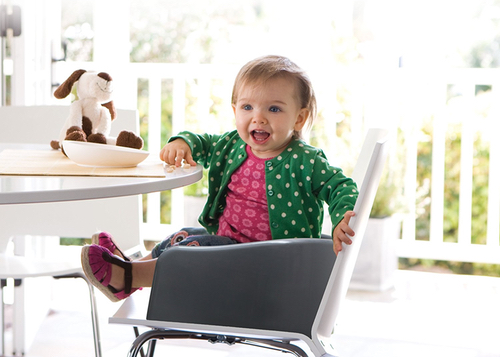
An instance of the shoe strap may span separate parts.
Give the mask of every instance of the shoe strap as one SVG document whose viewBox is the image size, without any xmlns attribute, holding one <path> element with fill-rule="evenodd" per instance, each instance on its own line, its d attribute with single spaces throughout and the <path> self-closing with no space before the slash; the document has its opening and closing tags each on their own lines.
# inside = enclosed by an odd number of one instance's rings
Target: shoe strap
<svg viewBox="0 0 500 357">
<path fill-rule="evenodd" d="M 123 257 L 123 259 L 124 261 L 129 262 L 131 261 L 131 259 L 125 255 L 123 251 L 115 244 L 115 248 L 120 252 Z"/>
<path fill-rule="evenodd" d="M 118 250 L 119 253 L 123 256 L 123 260 L 127 261 L 131 261 L 131 259 L 125 255 L 123 251 L 119 248 L 110 234 L 106 232 L 101 232 L 98 237 L 98 241 L 100 242 L 101 236 L 101 234 L 105 234 L 104 238 L 108 240 L 110 245 L 108 249 L 109 249 L 112 253 L 114 249 Z"/>
<path fill-rule="evenodd" d="M 124 278 L 125 286 L 124 291 L 127 295 L 131 292 L 132 288 L 132 263 L 129 261 L 125 261 L 117 256 L 111 255 L 107 252 L 103 252 L 102 256 L 105 261 L 111 264 L 114 264 L 124 269 Z"/>
</svg>

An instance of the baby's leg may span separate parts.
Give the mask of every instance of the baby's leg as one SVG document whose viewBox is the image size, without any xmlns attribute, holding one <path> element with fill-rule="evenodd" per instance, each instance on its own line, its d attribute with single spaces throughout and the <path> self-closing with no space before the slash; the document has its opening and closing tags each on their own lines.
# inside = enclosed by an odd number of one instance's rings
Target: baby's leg
<svg viewBox="0 0 500 357">
<path fill-rule="evenodd" d="M 129 296 L 139 288 L 146 286 L 151 286 L 155 268 L 156 260 L 138 261 L 126 261 L 110 252 L 107 248 L 95 244 L 83 246 L 81 257 L 83 270 L 89 281 L 106 295 L 111 301 L 119 301 Z"/>
<path fill-rule="evenodd" d="M 210 246 L 234 244 L 238 242 L 227 237 L 211 235 L 203 228 L 184 228 L 179 231 L 174 233 L 155 246 L 148 256 L 135 260 L 131 262 L 132 268 L 132 288 L 151 287 L 158 256 L 168 249 L 174 246 Z M 119 291 L 123 290 L 125 283 L 124 272 L 123 268 L 117 265 L 112 264 L 111 279 L 109 284 Z"/>
<path fill-rule="evenodd" d="M 83 247 L 82 252 L 82 264 L 85 273 L 91 282 L 97 287 L 109 298 L 114 301 L 118 301 L 127 297 L 139 288 L 144 287 L 151 287 L 156 266 L 157 257 L 165 251 L 174 246 L 180 245 L 191 246 L 209 246 L 233 244 L 237 243 L 234 239 L 209 234 L 206 230 L 198 228 L 186 228 L 171 235 L 157 245 L 147 257 L 132 261 L 126 261 L 127 258 L 116 245 L 110 235 L 104 232 L 96 233 L 92 238 L 99 243 Z"/>
<path fill-rule="evenodd" d="M 224 245 L 237 243 L 236 241 L 227 237 L 218 236 L 209 234 L 204 228 L 184 228 L 179 231 L 172 234 L 156 245 L 151 252 L 151 258 L 154 259 L 159 257 L 166 250 L 174 246 L 207 246 Z"/>
<path fill-rule="evenodd" d="M 132 288 L 151 287 L 155 269 L 157 259 L 152 259 L 148 260 L 136 260 L 131 262 L 132 268 Z M 124 289 L 125 285 L 124 269 L 117 265 L 113 264 L 112 266 L 111 277 L 109 284 L 117 290 L 120 291 Z"/>
</svg>

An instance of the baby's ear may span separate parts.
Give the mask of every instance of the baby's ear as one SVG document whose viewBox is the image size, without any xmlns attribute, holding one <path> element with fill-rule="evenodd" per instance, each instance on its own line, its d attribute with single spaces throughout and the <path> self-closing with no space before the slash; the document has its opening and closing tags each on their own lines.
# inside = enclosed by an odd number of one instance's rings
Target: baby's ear
<svg viewBox="0 0 500 357">
<path fill-rule="evenodd" d="M 297 119 L 294 126 L 294 130 L 298 132 L 299 131 L 303 128 L 310 114 L 308 109 L 304 108 L 302 108 L 297 116 Z"/>
</svg>

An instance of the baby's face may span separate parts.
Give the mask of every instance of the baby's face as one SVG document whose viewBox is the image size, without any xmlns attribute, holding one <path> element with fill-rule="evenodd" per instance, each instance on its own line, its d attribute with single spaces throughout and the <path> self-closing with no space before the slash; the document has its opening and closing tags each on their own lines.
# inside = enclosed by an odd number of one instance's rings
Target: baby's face
<svg viewBox="0 0 500 357">
<path fill-rule="evenodd" d="M 237 102 L 232 106 L 235 113 L 237 131 L 246 144 L 250 146 L 254 154 L 260 158 L 271 158 L 280 154 L 287 146 L 292 138 L 294 131 L 298 131 L 302 128 L 309 113 L 306 108 L 301 108 L 297 99 L 295 84 L 291 80 L 284 78 L 276 78 L 268 81 L 264 84 L 254 85 L 244 85 L 240 88 L 237 98 Z"/>
</svg>

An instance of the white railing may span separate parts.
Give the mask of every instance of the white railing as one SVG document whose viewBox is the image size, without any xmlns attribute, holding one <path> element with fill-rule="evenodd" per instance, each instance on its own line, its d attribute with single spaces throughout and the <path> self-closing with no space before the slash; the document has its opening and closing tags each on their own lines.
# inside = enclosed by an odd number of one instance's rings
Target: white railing
<svg viewBox="0 0 500 357">
<path fill-rule="evenodd" d="M 223 90 L 229 101 L 232 82 L 235 75 L 236 68 L 230 68 L 226 66 L 175 64 L 154 64 L 132 63 L 127 70 L 127 76 L 134 78 L 135 85 L 140 80 L 147 80 L 148 86 L 148 112 L 140 114 L 146 114 L 148 125 L 148 150 L 152 153 L 158 153 L 164 144 L 161 139 L 162 87 L 162 81 L 171 79 L 172 85 L 171 89 L 172 103 L 172 133 L 177 133 L 182 130 L 205 131 L 210 132 L 214 126 L 210 119 L 211 94 L 212 90 L 211 81 L 216 80 L 222 81 Z M 162 224 L 160 214 L 160 193 L 147 194 L 147 212 L 142 230 L 145 238 L 154 240 L 160 239 L 171 230 L 169 224 Z M 171 215 L 170 220 L 176 228 L 196 223 L 196 221 L 185 222 L 185 210 L 196 210 L 201 214 L 201 207 L 185 207 L 184 188 L 171 190 Z M 195 128 L 186 121 L 187 82 L 196 81 L 196 94 L 195 113 L 199 120 Z M 226 104 L 230 109 L 230 102 Z"/>
<path fill-rule="evenodd" d="M 417 190 L 416 179 L 418 132 L 419 128 L 415 127 L 420 121 L 406 121 L 407 139 L 407 173 L 405 183 L 405 191 L 409 199 L 408 212 L 404 220 L 402 238 L 398 246 L 398 255 L 404 257 L 425 258 L 429 259 L 491 263 L 500 264 L 499 228 L 500 206 L 500 192 L 498 188 L 500 177 L 500 152 L 498 139 L 491 136 L 489 142 L 488 192 L 487 227 L 486 244 L 473 243 L 472 238 L 475 233 L 472 229 L 472 206 L 474 151 L 474 135 L 485 127 L 492 131 L 496 128 L 499 116 L 498 105 L 500 98 L 500 71 L 493 69 L 459 69 L 420 74 L 401 70 L 397 76 L 402 89 L 412 87 L 414 91 L 402 90 L 403 95 L 415 94 L 415 90 L 421 94 L 413 98 L 421 105 L 429 105 L 434 116 L 433 129 L 431 197 L 431 207 L 429 241 L 419 241 L 415 239 L 416 195 Z M 459 166 L 460 170 L 458 236 L 456 242 L 445 242 L 443 238 L 443 222 L 448 218 L 444 216 L 445 192 L 445 144 L 447 124 L 458 122 L 461 126 L 461 141 Z M 479 121 L 473 109 L 477 106 L 476 85 L 491 85 L 490 108 L 484 121 Z M 454 85 L 460 88 L 463 106 L 460 111 L 451 113 L 447 107 L 447 85 Z M 422 94 L 427 89 L 428 95 Z"/>
<path fill-rule="evenodd" d="M 352 141 L 359 144 L 367 127 L 381 125 L 400 126 L 405 139 L 405 147 L 396 147 L 395 151 L 406 150 L 405 168 L 388 167 L 387 170 L 406 169 L 404 185 L 406 208 L 403 218 L 402 238 L 398 243 L 398 256 L 403 257 L 494 263 L 500 263 L 499 227 L 500 207 L 500 190 L 495 183 L 500 182 L 500 149 L 498 140 L 491 140 L 490 152 L 487 224 L 487 244 L 473 244 L 471 228 L 472 196 L 473 138 L 475 131 L 473 109 L 476 85 L 491 85 L 494 102 L 500 103 L 500 70 L 472 69 L 418 72 L 402 69 L 384 71 L 362 70 L 330 70 L 316 69 L 311 74 L 319 98 L 325 97 L 325 91 L 333 99 L 320 101 L 320 111 L 328 109 L 331 116 L 336 90 L 345 84 L 351 88 L 354 106 L 349 108 L 353 114 L 351 121 Z M 230 109 L 230 94 L 237 67 L 206 65 L 133 63 L 120 73 L 128 77 L 131 87 L 126 90 L 136 94 L 138 80 L 148 80 L 148 148 L 150 152 L 157 153 L 163 144 L 160 135 L 161 128 L 162 80 L 172 81 L 172 133 L 185 129 L 212 132 L 219 129 L 228 130 L 232 126 L 221 128 L 219 119 L 209 113 L 215 95 L 222 102 L 221 106 Z M 458 241 L 453 243 L 443 241 L 445 170 L 445 145 L 446 127 L 450 121 L 459 121 L 462 125 L 462 133 Z M 430 231 L 428 240 L 417 240 L 415 223 L 417 196 L 417 150 L 420 139 L 422 116 L 433 116 L 433 132 Z M 148 195 L 146 222 L 144 226 L 145 238 L 161 238 L 170 227 L 160 223 L 160 193 Z M 455 117 L 447 113 L 447 87 L 452 84 L 461 86 L 463 98 L 468 105 Z M 176 226 L 184 224 L 184 211 L 194 209 L 184 205 L 183 189 L 172 191 L 172 220 Z M 194 104 L 189 106 L 189 110 L 194 112 L 195 122 L 187 120 L 187 90 L 193 91 L 193 85 L 196 89 Z M 494 105 L 488 116 L 491 129 L 496 128 L 493 121 L 498 118 L 498 110 Z M 217 81 L 221 94 L 213 94 L 213 80 Z"/>
</svg>

